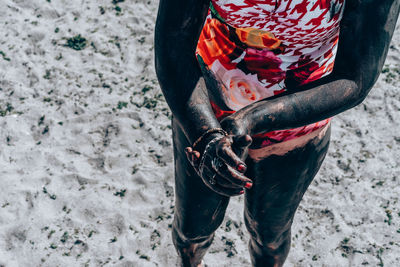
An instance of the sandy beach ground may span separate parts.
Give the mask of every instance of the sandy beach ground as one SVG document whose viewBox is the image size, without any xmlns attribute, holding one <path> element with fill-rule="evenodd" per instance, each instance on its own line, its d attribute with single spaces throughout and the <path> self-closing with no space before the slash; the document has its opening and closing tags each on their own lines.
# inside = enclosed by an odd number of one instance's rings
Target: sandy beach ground
<svg viewBox="0 0 400 267">
<path fill-rule="evenodd" d="M 97 1 L 75 0 L 0 0 L 0 254 L 0 266 L 176 266 L 176 255 L 170 238 L 174 201 L 170 114 L 157 82 L 153 62 L 153 31 L 158 1 L 131 0 Z M 295 218 L 291 250 L 286 266 L 400 266 L 400 91 L 400 29 L 397 28 L 382 75 L 366 100 L 361 105 L 334 118 L 330 151 L 320 172 L 307 192 Z M 242 219 L 243 197 L 232 199 L 225 219 L 205 260 L 208 266 L 251 266 L 247 250 L 248 236 Z"/>
</svg>

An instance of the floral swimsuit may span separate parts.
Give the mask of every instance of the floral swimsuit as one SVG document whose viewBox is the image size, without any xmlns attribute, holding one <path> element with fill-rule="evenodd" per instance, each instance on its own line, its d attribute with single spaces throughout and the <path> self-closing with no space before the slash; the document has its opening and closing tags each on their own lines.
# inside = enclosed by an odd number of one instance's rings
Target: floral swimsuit
<svg viewBox="0 0 400 267">
<path fill-rule="evenodd" d="M 213 77 L 219 84 L 217 92 L 225 106 L 211 102 L 214 112 L 219 120 L 254 102 L 280 94 L 321 78 L 332 72 L 339 38 L 339 27 L 344 8 L 344 0 L 212 0 L 209 13 L 199 39 L 196 52 L 198 60 L 204 73 Z M 289 140 L 305 135 L 322 127 L 329 123 L 329 119 L 294 129 L 280 130 L 259 134 L 253 137 L 253 148 L 259 148 Z"/>
</svg>

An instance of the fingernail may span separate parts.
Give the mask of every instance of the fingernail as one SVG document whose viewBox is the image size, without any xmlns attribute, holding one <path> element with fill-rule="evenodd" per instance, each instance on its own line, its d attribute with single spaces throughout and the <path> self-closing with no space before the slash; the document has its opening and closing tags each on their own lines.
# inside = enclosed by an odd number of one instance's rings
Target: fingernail
<svg viewBox="0 0 400 267">
<path fill-rule="evenodd" d="M 244 164 L 240 164 L 237 166 L 237 170 L 244 173 L 246 169 L 246 166 Z"/>
<path fill-rule="evenodd" d="M 245 188 L 250 189 L 251 188 L 253 184 L 249 182 L 248 181 L 245 185 Z"/>
<path fill-rule="evenodd" d="M 240 194 L 244 194 L 244 190 L 243 190 L 238 193 Z"/>
</svg>

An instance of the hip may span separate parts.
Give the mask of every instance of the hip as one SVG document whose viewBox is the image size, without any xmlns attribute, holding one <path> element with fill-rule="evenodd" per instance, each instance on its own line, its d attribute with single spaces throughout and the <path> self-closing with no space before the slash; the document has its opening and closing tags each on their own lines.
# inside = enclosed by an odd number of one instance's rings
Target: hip
<svg viewBox="0 0 400 267">
<path fill-rule="evenodd" d="M 258 148 L 257 147 L 253 147 L 248 150 L 248 155 L 252 160 L 256 162 L 266 158 L 273 155 L 280 156 L 287 154 L 291 151 L 302 148 L 306 146 L 310 143 L 317 143 L 326 138 L 330 136 L 331 128 L 331 124 L 329 120 L 325 125 L 319 128 L 304 135 L 285 141 Z"/>
</svg>

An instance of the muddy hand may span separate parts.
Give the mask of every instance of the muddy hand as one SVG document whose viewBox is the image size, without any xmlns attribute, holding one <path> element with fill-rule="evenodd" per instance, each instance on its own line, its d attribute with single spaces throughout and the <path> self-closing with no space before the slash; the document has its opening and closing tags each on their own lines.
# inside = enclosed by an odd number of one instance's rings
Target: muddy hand
<svg viewBox="0 0 400 267">
<path fill-rule="evenodd" d="M 248 189 L 252 187 L 252 181 L 244 175 L 247 167 L 241 158 L 233 151 L 232 146 L 234 144 L 236 150 L 245 151 L 251 142 L 251 138 L 248 136 L 239 137 L 225 136 L 224 137 L 216 138 L 210 141 L 205 150 L 202 156 L 196 151 L 189 147 L 185 149 L 186 154 L 189 160 L 198 173 L 202 178 L 204 183 L 212 190 L 219 194 L 226 196 L 232 196 L 239 195 L 244 193 L 244 188 Z"/>
</svg>

